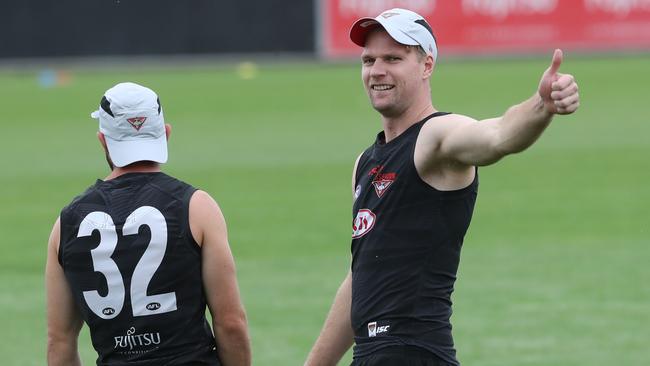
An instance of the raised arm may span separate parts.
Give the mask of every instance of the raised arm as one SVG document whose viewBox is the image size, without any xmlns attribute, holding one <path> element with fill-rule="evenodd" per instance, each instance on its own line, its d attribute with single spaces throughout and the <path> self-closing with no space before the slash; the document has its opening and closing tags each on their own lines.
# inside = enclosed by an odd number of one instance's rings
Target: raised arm
<svg viewBox="0 0 650 366">
<path fill-rule="evenodd" d="M 246 315 L 240 297 L 236 276 L 235 263 L 228 243 L 226 223 L 220 208 L 210 195 L 202 191 L 196 191 L 192 197 L 190 203 L 190 226 L 195 240 L 201 245 L 202 259 L 202 277 L 208 305 L 211 314 L 217 347 L 221 363 L 225 366 L 251 366 L 251 352 Z"/>
<path fill-rule="evenodd" d="M 77 345 L 78 337 L 83 321 L 74 302 L 73 296 L 66 280 L 63 270 L 58 261 L 58 251 L 60 240 L 60 221 L 58 218 L 49 237 L 45 275 L 47 299 L 47 365 L 52 366 L 70 366 L 81 365 Z"/>
<path fill-rule="evenodd" d="M 555 114 L 571 114 L 579 107 L 578 86 L 572 75 L 557 73 L 564 57 L 560 49 L 555 50 L 550 67 L 543 74 L 536 93 L 526 101 L 511 107 L 500 117 L 478 121 L 465 116 L 453 115 L 446 118 L 439 124 L 428 123 L 423 130 L 419 144 L 422 161 L 447 161 L 457 163 L 461 166 L 480 166 L 492 164 L 506 155 L 523 151 L 535 142 L 549 124 Z"/>
</svg>

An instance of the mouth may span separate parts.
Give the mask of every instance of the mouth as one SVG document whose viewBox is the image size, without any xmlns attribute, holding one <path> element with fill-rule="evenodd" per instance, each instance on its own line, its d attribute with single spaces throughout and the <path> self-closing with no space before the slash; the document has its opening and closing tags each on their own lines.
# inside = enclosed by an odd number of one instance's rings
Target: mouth
<svg viewBox="0 0 650 366">
<path fill-rule="evenodd" d="M 395 87 L 394 85 L 386 84 L 374 84 L 369 88 L 374 91 L 385 91 L 393 89 Z"/>
</svg>

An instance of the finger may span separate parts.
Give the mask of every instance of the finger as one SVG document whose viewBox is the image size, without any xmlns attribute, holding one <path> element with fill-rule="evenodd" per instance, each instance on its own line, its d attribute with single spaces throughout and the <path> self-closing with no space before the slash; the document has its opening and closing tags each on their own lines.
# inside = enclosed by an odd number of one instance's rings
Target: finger
<svg viewBox="0 0 650 366">
<path fill-rule="evenodd" d="M 554 101 L 554 104 L 557 109 L 566 108 L 578 102 L 579 102 L 579 94 L 577 93 L 569 96 L 561 100 L 558 100 Z"/>
<path fill-rule="evenodd" d="M 560 74 L 560 75 L 557 80 L 552 83 L 551 87 L 553 91 L 559 91 L 565 89 L 570 85 L 575 82 L 574 78 L 572 75 L 568 74 Z"/>
<path fill-rule="evenodd" d="M 561 90 L 551 92 L 551 98 L 554 100 L 561 100 L 567 97 L 572 94 L 577 93 L 579 89 L 578 84 L 574 82 L 567 87 Z"/>
<path fill-rule="evenodd" d="M 563 54 L 562 50 L 558 49 L 557 48 L 554 52 L 550 68 L 549 69 L 549 73 L 552 74 L 556 74 L 559 69 L 563 59 Z"/>
<path fill-rule="evenodd" d="M 569 114 L 575 112 L 579 107 L 581 102 L 577 101 L 576 102 L 566 107 L 558 108 L 556 113 L 561 114 Z"/>
</svg>

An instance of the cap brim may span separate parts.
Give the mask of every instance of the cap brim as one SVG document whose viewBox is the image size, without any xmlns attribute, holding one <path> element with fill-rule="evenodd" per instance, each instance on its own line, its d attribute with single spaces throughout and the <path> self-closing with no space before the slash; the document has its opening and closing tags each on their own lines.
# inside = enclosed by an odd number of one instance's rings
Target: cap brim
<svg viewBox="0 0 650 366">
<path fill-rule="evenodd" d="M 381 24 L 376 19 L 367 17 L 358 20 L 353 24 L 350 30 L 350 37 L 351 41 L 361 47 L 364 47 L 367 36 L 369 32 Z"/>
<path fill-rule="evenodd" d="M 122 167 L 138 161 L 152 161 L 160 163 L 166 163 L 168 158 L 167 141 L 166 134 L 163 133 L 161 136 L 155 139 L 139 139 L 119 141 L 113 139 L 106 135 L 105 138 L 110 157 L 114 165 L 118 167 Z"/>
<path fill-rule="evenodd" d="M 380 26 L 398 43 L 406 45 L 419 45 L 419 43 L 398 29 L 397 29 L 388 22 L 384 21 L 383 22 L 380 16 L 379 19 L 373 18 L 361 18 L 354 23 L 350 30 L 350 39 L 356 44 L 361 47 L 365 47 L 366 40 L 368 33 Z"/>
</svg>

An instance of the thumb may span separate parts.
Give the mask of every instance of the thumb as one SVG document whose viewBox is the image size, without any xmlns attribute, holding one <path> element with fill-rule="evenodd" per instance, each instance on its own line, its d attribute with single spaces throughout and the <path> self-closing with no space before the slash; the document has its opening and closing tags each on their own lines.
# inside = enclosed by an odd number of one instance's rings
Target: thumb
<svg viewBox="0 0 650 366">
<path fill-rule="evenodd" d="M 552 74 L 556 74 L 559 69 L 563 59 L 563 53 L 561 49 L 556 49 L 554 52 L 552 61 L 548 71 L 552 76 Z"/>
</svg>

